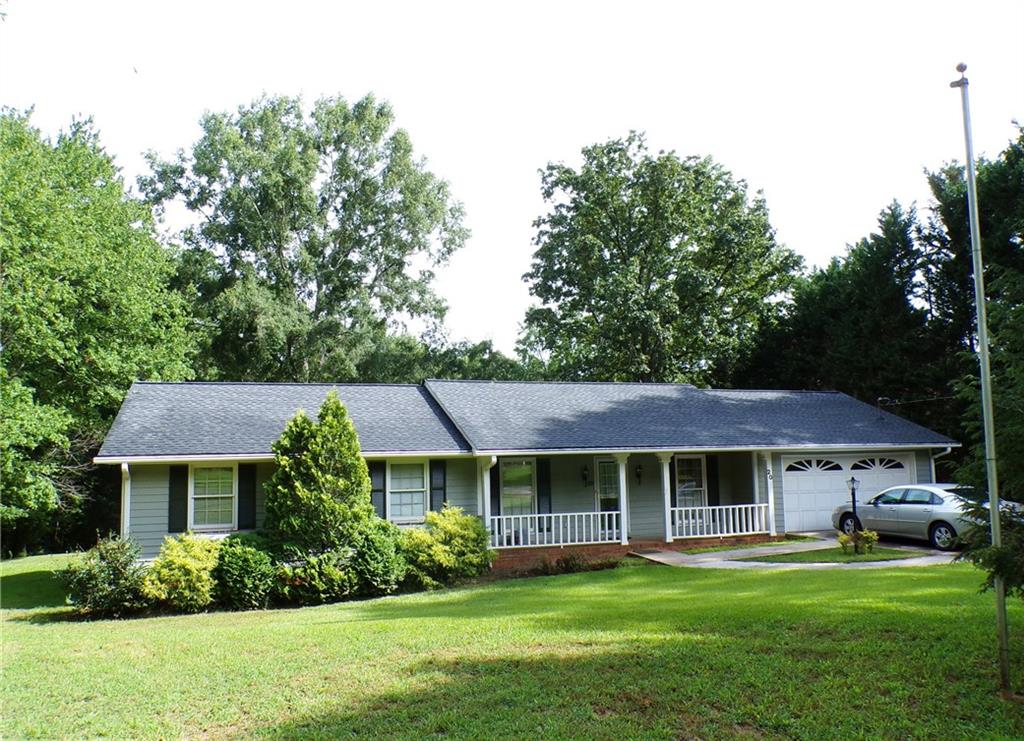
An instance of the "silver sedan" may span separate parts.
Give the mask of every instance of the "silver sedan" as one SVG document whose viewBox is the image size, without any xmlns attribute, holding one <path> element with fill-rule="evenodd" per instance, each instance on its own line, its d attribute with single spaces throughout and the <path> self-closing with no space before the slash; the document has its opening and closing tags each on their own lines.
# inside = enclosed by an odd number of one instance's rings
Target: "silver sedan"
<svg viewBox="0 0 1024 741">
<path fill-rule="evenodd" d="M 873 530 L 881 534 L 894 535 L 928 540 L 933 547 L 942 550 L 948 550 L 954 547 L 958 535 L 969 523 L 962 510 L 957 494 L 968 492 L 969 488 L 954 484 L 918 484 L 897 486 L 883 490 L 863 504 L 858 501 L 857 514 L 860 524 L 856 523 L 849 502 L 836 508 L 832 516 L 833 527 L 845 533 L 851 533 L 855 528 Z"/>
</svg>

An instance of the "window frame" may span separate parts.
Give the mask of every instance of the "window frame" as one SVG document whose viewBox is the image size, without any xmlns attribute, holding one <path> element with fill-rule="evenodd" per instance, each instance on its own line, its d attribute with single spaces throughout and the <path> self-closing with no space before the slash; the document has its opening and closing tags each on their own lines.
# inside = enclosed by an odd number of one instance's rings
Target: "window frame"
<svg viewBox="0 0 1024 741">
<path fill-rule="evenodd" d="M 425 522 L 426 513 L 430 511 L 430 492 L 429 459 L 387 459 L 385 487 L 385 509 L 388 521 L 398 525 L 421 524 Z M 393 489 L 392 484 L 393 480 L 392 465 L 420 465 L 423 472 L 423 515 L 416 517 L 397 517 L 393 515 L 391 497 L 392 493 L 401 493 L 418 492 L 418 489 Z"/>
<path fill-rule="evenodd" d="M 188 481 L 187 514 L 188 530 L 198 532 L 221 532 L 238 530 L 238 462 L 217 462 L 212 461 L 193 463 L 189 464 Z M 219 469 L 221 468 L 230 468 L 232 473 L 232 520 L 230 524 L 206 524 L 198 525 L 194 522 L 195 504 L 195 473 L 197 469 Z"/>
<path fill-rule="evenodd" d="M 518 457 L 500 458 L 497 464 L 499 468 L 498 473 L 499 497 L 499 516 L 521 516 L 519 515 L 504 515 L 504 498 L 505 492 L 504 479 L 502 473 L 502 466 L 507 463 L 530 463 L 532 476 L 531 483 L 532 494 L 531 513 L 529 514 L 536 515 L 538 511 L 537 457 Z"/>
<path fill-rule="evenodd" d="M 617 509 L 610 511 L 618 512 L 622 512 L 622 493 L 619 480 L 618 466 L 618 462 L 613 456 L 596 456 L 593 463 L 594 467 L 594 512 L 608 511 L 601 509 L 600 476 L 600 465 L 603 463 L 613 463 L 616 468 Z"/>
<path fill-rule="evenodd" d="M 708 475 L 706 454 L 680 454 L 678 453 L 674 455 L 675 472 L 673 484 L 675 491 L 676 504 L 679 506 L 679 496 L 680 492 L 679 481 L 679 461 L 697 459 L 701 460 L 702 474 L 701 501 L 703 502 L 697 507 L 708 507 Z"/>
</svg>

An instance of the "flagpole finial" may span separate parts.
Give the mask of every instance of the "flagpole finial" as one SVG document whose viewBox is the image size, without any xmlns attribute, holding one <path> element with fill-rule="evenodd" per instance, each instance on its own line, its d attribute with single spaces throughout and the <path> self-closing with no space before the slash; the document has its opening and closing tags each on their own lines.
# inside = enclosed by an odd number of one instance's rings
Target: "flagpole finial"
<svg viewBox="0 0 1024 741">
<path fill-rule="evenodd" d="M 962 62 L 958 64 L 956 68 L 957 72 L 961 73 L 962 74 L 966 72 L 967 66 L 965 63 Z"/>
</svg>

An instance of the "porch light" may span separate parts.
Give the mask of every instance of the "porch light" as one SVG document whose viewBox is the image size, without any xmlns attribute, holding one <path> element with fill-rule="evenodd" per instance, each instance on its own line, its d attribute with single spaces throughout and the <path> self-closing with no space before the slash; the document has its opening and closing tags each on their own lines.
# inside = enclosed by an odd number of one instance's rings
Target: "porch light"
<svg viewBox="0 0 1024 741">
<path fill-rule="evenodd" d="M 641 484 L 642 478 L 642 466 L 638 464 L 636 467 L 635 472 L 636 480 L 638 485 Z"/>
<path fill-rule="evenodd" d="M 590 472 L 588 466 L 584 465 L 581 472 L 582 478 L 583 486 L 588 486 L 590 483 Z"/>
<path fill-rule="evenodd" d="M 857 515 L 857 503 L 856 496 L 857 488 L 860 482 L 852 475 L 846 483 L 850 492 L 851 500 L 852 513 L 856 527 L 859 522 Z"/>
</svg>

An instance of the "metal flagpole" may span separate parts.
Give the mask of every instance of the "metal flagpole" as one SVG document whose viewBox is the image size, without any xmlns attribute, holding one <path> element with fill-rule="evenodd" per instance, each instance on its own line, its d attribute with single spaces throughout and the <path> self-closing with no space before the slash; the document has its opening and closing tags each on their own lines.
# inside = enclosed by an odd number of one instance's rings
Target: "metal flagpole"
<svg viewBox="0 0 1024 741">
<path fill-rule="evenodd" d="M 966 166 L 970 228 L 974 282 L 983 419 L 984 440 L 992 546 L 1001 547 L 1001 530 L 992 397 L 986 306 L 973 148 L 968 95 L 968 81 L 964 74 L 967 65 L 961 63 L 956 68 L 962 74 L 959 80 L 950 83 L 950 87 L 959 88 L 961 92 L 966 155 Z M 996 609 L 1000 689 L 1005 693 L 1010 693 L 1009 643 L 1006 606 L 1005 582 L 998 573 L 994 578 Z"/>
</svg>

